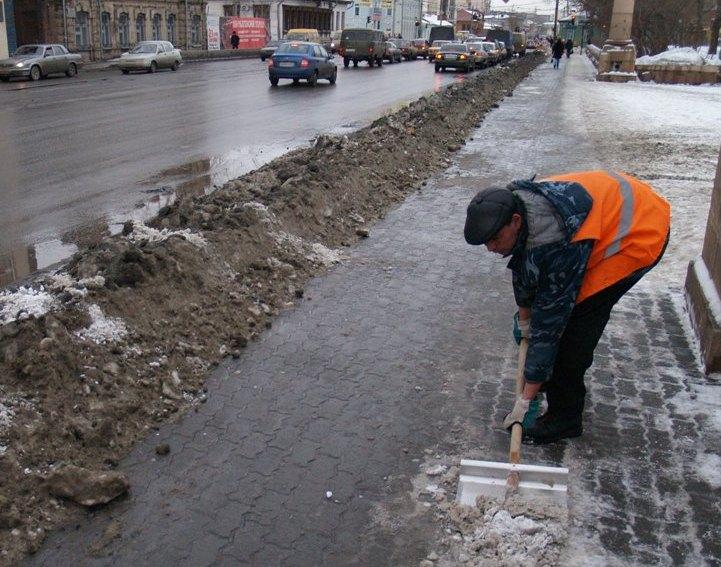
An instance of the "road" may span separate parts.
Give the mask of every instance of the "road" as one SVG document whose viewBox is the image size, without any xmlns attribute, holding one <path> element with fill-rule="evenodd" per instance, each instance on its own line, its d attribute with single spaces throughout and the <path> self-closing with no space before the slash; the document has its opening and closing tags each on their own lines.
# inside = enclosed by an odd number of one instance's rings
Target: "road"
<svg viewBox="0 0 721 567">
<path fill-rule="evenodd" d="M 168 72 L 124 76 L 114 71 L 83 73 L 76 79 L 58 78 L 35 83 L 14 81 L 0 86 L 0 228 L 0 284 L 20 278 L 35 267 L 42 268 L 71 254 L 85 233 L 115 231 L 128 218 L 148 218 L 171 198 L 175 189 L 201 192 L 251 170 L 322 133 L 339 133 L 355 129 L 402 102 L 412 100 L 462 77 L 451 73 L 435 74 L 432 66 L 421 60 L 374 68 L 361 64 L 357 69 L 340 67 L 338 82 L 334 87 L 323 81 L 315 88 L 283 82 L 277 89 L 269 85 L 265 64 L 257 60 L 237 60 L 188 64 L 177 73 Z"/>
</svg>

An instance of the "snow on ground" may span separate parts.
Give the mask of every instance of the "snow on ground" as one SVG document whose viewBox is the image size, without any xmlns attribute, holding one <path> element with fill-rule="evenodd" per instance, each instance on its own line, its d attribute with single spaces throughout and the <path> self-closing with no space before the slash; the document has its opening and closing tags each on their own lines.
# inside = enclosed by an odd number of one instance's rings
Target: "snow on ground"
<svg viewBox="0 0 721 567">
<path fill-rule="evenodd" d="M 673 49 L 651 56 L 643 56 L 636 59 L 636 65 L 704 65 L 706 62 L 703 56 L 698 53 L 693 47 L 682 47 Z"/>
<path fill-rule="evenodd" d="M 55 304 L 54 297 L 42 288 L 36 289 L 25 287 L 21 287 L 14 291 L 6 291 L 0 292 L 0 324 L 5 324 L 17 320 L 21 320 L 30 316 L 38 317 L 43 315 L 53 308 Z"/>
<path fill-rule="evenodd" d="M 91 318 L 91 322 L 90 326 L 75 333 L 79 338 L 90 340 L 98 344 L 103 344 L 122 340 L 127 334 L 127 328 L 120 318 L 107 318 L 98 305 L 94 304 L 88 307 L 88 312 Z"/>
<path fill-rule="evenodd" d="M 197 233 L 193 233 L 190 229 L 176 230 L 163 229 L 159 230 L 149 227 L 142 223 L 138 222 L 133 222 L 133 231 L 127 236 L 130 241 L 135 243 L 148 242 L 152 243 L 164 241 L 171 237 L 176 236 L 181 237 L 197 247 L 203 247 L 207 245 L 207 242 L 203 236 Z"/>
<path fill-rule="evenodd" d="M 597 149 L 600 161 L 608 167 L 629 172 L 648 182 L 672 204 L 672 228 L 671 239 L 663 262 L 641 281 L 643 285 L 662 284 L 682 287 L 689 262 L 701 252 L 721 141 L 721 86 L 660 85 L 645 83 L 611 83 L 588 81 L 574 81 L 569 84 L 569 92 L 562 102 L 569 112 L 576 112 L 581 99 L 581 121 L 565 121 L 564 126 L 580 129 Z M 595 71 L 587 60 L 589 79 Z"/>
</svg>

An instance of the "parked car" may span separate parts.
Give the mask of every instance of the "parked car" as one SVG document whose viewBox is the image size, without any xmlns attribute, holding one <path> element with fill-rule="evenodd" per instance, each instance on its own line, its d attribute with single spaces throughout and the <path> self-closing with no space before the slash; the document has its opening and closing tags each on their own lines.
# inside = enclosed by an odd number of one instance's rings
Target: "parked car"
<svg viewBox="0 0 721 567">
<path fill-rule="evenodd" d="M 383 60 L 388 62 L 392 64 L 393 63 L 402 61 L 402 54 L 400 49 L 395 43 L 391 41 L 384 42 L 384 49 Z"/>
<path fill-rule="evenodd" d="M 270 58 L 268 63 L 269 79 L 272 86 L 277 86 L 280 79 L 292 79 L 293 83 L 298 83 L 301 79 L 307 81 L 309 85 L 316 86 L 318 79 L 326 79 L 332 84 L 336 84 L 337 74 L 337 68 L 333 60 L 333 56 L 328 53 L 323 46 L 317 43 L 289 41 L 282 44 Z"/>
<path fill-rule="evenodd" d="M 117 67 L 121 70 L 123 74 L 127 74 L 131 71 L 144 71 L 149 73 L 153 73 L 160 69 L 167 68 L 177 72 L 182 63 L 182 58 L 179 50 L 174 47 L 169 41 L 142 41 L 135 46 L 132 50 L 121 55 L 117 63 Z"/>
<path fill-rule="evenodd" d="M 475 68 L 485 68 L 492 65 L 489 54 L 485 51 L 483 47 L 482 42 L 474 42 L 472 43 L 466 43 L 469 49 L 473 58 Z"/>
<path fill-rule="evenodd" d="M 375 64 L 382 67 L 385 48 L 384 43 L 385 43 L 384 36 L 382 31 L 363 28 L 347 28 L 342 31 L 339 53 L 343 58 L 344 67 L 348 67 L 352 60 L 354 67 L 357 67 L 359 61 L 367 61 L 370 68 Z"/>
<path fill-rule="evenodd" d="M 446 68 L 460 69 L 465 72 L 473 71 L 475 69 L 474 64 L 474 60 L 467 44 L 459 43 L 449 43 L 441 46 L 440 50 L 435 57 L 435 72 L 445 71 Z"/>
<path fill-rule="evenodd" d="M 0 80 L 7 81 L 12 77 L 27 77 L 31 80 L 36 81 L 49 75 L 63 73 L 69 77 L 75 76 L 82 64 L 82 57 L 78 54 L 71 54 L 64 46 L 57 44 L 29 44 L 20 46 L 9 58 L 0 60 Z"/>
<path fill-rule="evenodd" d="M 444 45 L 452 43 L 450 40 L 435 40 L 428 49 L 428 63 L 434 63 L 436 54 L 440 51 L 440 48 Z"/>
<path fill-rule="evenodd" d="M 265 61 L 268 58 L 275 52 L 279 45 L 285 42 L 287 40 L 272 40 L 268 41 L 264 47 L 260 49 L 260 55 L 261 61 Z"/>
<path fill-rule="evenodd" d="M 495 42 L 491 41 L 482 42 L 483 49 L 488 53 L 491 64 L 495 64 L 499 62 L 501 57 L 501 54 L 499 49 Z"/>
<path fill-rule="evenodd" d="M 429 46 L 426 40 L 422 39 L 415 39 L 411 42 L 417 50 L 417 56 L 426 59 L 428 56 L 428 48 Z"/>
<path fill-rule="evenodd" d="M 403 39 L 390 39 L 401 51 L 402 57 L 406 59 L 407 61 L 414 60 L 418 57 L 418 50 L 412 41 Z"/>
</svg>

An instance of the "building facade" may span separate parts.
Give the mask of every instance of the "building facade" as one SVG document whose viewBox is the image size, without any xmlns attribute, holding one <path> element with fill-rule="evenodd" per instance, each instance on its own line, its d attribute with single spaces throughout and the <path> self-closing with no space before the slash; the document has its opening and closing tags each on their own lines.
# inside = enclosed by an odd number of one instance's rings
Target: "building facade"
<svg viewBox="0 0 721 567">
<path fill-rule="evenodd" d="M 122 0 L 14 0 L 14 11 L 15 46 L 30 43 L 61 43 L 71 51 L 79 53 L 87 60 L 102 60 L 115 58 L 141 41 L 157 39 L 169 41 L 181 49 L 204 49 L 206 44 L 204 18 L 205 0 L 146 1 Z"/>
<path fill-rule="evenodd" d="M 288 30 L 296 28 L 317 29 L 324 38 L 346 26 L 347 8 L 352 0 L 247 0 L 231 3 L 226 0 L 209 0 L 207 4 L 207 13 L 209 22 L 215 18 L 231 17 L 235 16 L 253 18 L 261 18 L 266 20 L 267 35 L 271 39 L 281 39 Z"/>
<path fill-rule="evenodd" d="M 346 19 L 347 23 L 346 27 L 378 29 L 394 37 L 400 36 L 406 39 L 420 38 L 420 26 L 422 18 L 422 0 L 359 0 L 348 7 Z"/>
</svg>

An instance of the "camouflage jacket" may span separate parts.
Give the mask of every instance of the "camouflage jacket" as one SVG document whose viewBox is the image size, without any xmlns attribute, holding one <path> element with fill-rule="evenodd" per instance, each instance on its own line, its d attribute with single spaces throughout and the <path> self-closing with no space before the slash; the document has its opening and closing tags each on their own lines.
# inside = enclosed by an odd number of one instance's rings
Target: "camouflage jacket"
<svg viewBox="0 0 721 567">
<path fill-rule="evenodd" d="M 517 305 L 531 309 L 530 337 L 525 369 L 525 379 L 530 382 L 538 383 L 550 380 L 556 357 L 559 340 L 566 326 L 580 289 L 594 242 L 589 240 L 574 243 L 570 240 L 582 224 L 591 209 L 593 202 L 587 191 L 579 183 L 553 182 L 514 181 L 509 187 L 523 204 L 524 225 L 511 257 L 508 267 L 512 270 L 514 293 Z"/>
</svg>

